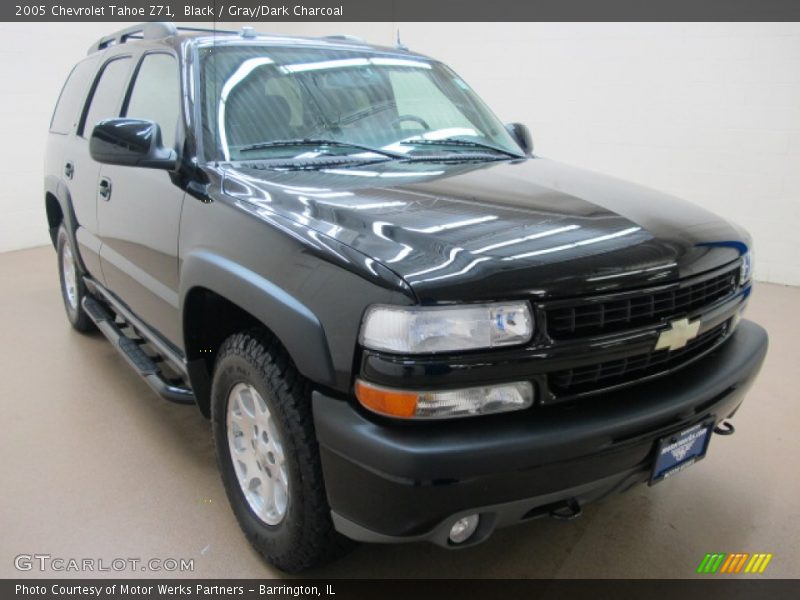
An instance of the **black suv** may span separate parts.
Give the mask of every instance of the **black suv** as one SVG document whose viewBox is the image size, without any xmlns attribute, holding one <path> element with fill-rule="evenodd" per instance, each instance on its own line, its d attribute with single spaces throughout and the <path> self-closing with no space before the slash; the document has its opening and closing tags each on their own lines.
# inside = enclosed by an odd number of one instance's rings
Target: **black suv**
<svg viewBox="0 0 800 600">
<path fill-rule="evenodd" d="M 542 516 L 575 518 L 584 503 L 645 482 L 660 482 L 704 457 L 712 432 L 732 433 L 730 422 L 767 354 L 767 335 L 761 327 L 741 318 L 751 290 L 751 240 L 743 230 L 689 203 L 640 187 L 533 156 L 528 130 L 520 124 L 502 125 L 462 79 L 442 63 L 400 48 L 373 47 L 351 37 L 302 38 L 178 29 L 172 24 L 148 23 L 103 37 L 69 75 L 52 118 L 45 167 L 45 203 L 68 318 L 79 332 L 99 328 L 160 396 L 196 406 L 211 419 L 219 466 L 230 503 L 247 537 L 266 559 L 286 571 L 299 571 L 333 557 L 354 540 L 372 542 L 430 541 L 450 549 L 479 543 L 499 527 Z"/>
</svg>

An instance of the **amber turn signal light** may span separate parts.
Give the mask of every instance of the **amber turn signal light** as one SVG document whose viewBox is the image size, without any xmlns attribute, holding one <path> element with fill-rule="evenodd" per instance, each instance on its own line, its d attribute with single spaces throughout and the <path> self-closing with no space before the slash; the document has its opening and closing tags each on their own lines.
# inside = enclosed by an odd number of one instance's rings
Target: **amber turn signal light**
<svg viewBox="0 0 800 600">
<path fill-rule="evenodd" d="M 418 397 L 417 393 L 389 389 L 371 385 L 357 379 L 355 386 L 356 397 L 362 405 L 371 410 L 378 413 L 396 417 L 409 418 L 415 416 Z"/>
<path fill-rule="evenodd" d="M 526 381 L 458 389 L 444 390 L 414 391 L 385 388 L 358 379 L 355 384 L 355 394 L 360 403 L 373 412 L 398 418 L 435 419 L 476 416 L 486 414 L 525 409 L 532 406 L 534 395 L 533 385 Z"/>
</svg>

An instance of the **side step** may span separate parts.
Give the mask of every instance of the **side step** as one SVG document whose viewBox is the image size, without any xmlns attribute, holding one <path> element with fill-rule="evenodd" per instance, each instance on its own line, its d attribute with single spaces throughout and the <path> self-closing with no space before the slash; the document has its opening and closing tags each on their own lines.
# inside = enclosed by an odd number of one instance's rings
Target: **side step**
<svg viewBox="0 0 800 600">
<path fill-rule="evenodd" d="M 89 296 L 85 296 L 82 301 L 82 306 L 87 315 L 91 318 L 98 328 L 127 361 L 145 380 L 156 393 L 166 400 L 182 404 L 195 404 L 195 398 L 191 389 L 170 384 L 162 377 L 158 368 L 151 358 L 147 356 L 135 341 L 125 336 L 112 317 L 101 304 Z"/>
</svg>

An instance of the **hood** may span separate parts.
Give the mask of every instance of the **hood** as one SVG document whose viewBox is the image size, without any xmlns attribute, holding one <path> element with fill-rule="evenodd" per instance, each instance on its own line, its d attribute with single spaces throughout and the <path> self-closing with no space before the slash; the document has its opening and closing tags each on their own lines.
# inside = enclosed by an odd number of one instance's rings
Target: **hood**
<svg viewBox="0 0 800 600">
<path fill-rule="evenodd" d="M 387 162 L 375 165 L 307 171 L 275 171 L 240 165 L 226 169 L 223 188 L 226 195 L 273 214 L 281 215 L 341 242 L 389 268 L 406 281 L 422 303 L 526 297 L 560 297 L 594 293 L 670 281 L 708 271 L 736 260 L 748 242 L 742 231 L 714 214 L 677 198 L 617 179 L 539 158 L 476 164 Z"/>
</svg>

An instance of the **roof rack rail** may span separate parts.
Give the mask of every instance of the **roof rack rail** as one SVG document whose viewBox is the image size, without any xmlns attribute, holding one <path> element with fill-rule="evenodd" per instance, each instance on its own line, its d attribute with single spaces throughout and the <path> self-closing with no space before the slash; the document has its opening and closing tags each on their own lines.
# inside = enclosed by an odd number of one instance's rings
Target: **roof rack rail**
<svg viewBox="0 0 800 600">
<path fill-rule="evenodd" d="M 123 29 L 101 38 L 89 48 L 88 55 L 115 45 L 124 43 L 131 39 L 162 39 L 174 35 L 179 32 L 189 32 L 239 35 L 246 38 L 260 36 L 252 27 L 244 27 L 240 30 L 177 26 L 171 22 L 146 22 Z"/>
<path fill-rule="evenodd" d="M 107 48 L 113 45 L 125 43 L 129 39 L 160 39 L 177 34 L 177 27 L 172 22 L 146 22 L 119 30 L 107 36 L 102 37 L 89 48 L 88 54 Z"/>
<path fill-rule="evenodd" d="M 333 34 L 331 35 L 322 36 L 322 39 L 335 40 L 346 41 L 358 43 L 362 44 L 366 44 L 365 40 L 359 37 L 347 34 Z"/>
<path fill-rule="evenodd" d="M 206 33 L 236 34 L 241 35 L 243 30 L 218 29 L 214 28 L 190 27 L 178 26 L 176 30 L 180 31 Z M 241 29 L 249 29 L 244 27 Z"/>
</svg>

